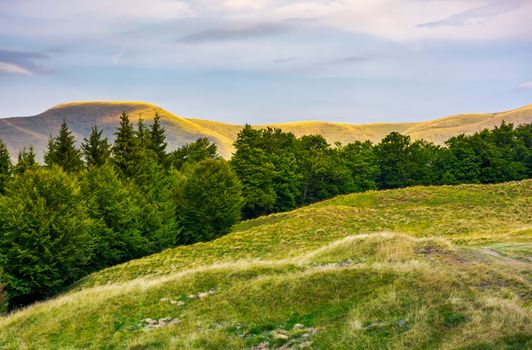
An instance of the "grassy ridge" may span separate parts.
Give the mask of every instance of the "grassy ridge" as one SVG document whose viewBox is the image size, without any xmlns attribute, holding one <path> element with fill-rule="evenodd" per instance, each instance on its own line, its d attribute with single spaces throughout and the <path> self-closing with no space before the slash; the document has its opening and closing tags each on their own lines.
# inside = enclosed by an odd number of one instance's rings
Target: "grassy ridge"
<svg viewBox="0 0 532 350">
<path fill-rule="evenodd" d="M 523 349 L 532 345 L 531 281 L 532 231 L 531 208 L 532 180 L 495 185 L 471 185 L 412 188 L 342 196 L 291 212 L 273 215 L 241 223 L 228 235 L 212 242 L 177 248 L 101 271 L 86 278 L 64 295 L 0 319 L 0 349 L 76 349 L 80 348 L 131 349 L 247 349 L 302 348 L 325 349 Z"/>
<path fill-rule="evenodd" d="M 132 121 L 136 121 L 140 117 L 146 120 L 151 120 L 156 112 L 160 113 L 162 123 L 167 131 L 169 149 L 174 149 L 200 137 L 207 137 L 217 144 L 221 155 L 228 159 L 234 150 L 232 144 L 243 125 L 230 124 L 213 121 L 183 118 L 153 104 L 139 102 L 111 101 L 66 103 L 56 106 L 38 115 L 29 117 L 0 119 L 0 137 L 7 145 L 14 160 L 21 147 L 33 144 L 40 159 L 46 148 L 49 135 L 55 135 L 63 119 L 65 119 L 79 142 L 89 135 L 91 126 L 97 125 L 104 130 L 103 135 L 112 140 L 122 110 L 128 112 Z M 503 120 L 518 125 L 532 122 L 532 104 L 511 111 L 496 113 L 463 114 L 424 122 L 408 123 L 387 123 L 353 124 L 315 121 L 307 121 L 275 124 L 271 125 L 293 133 L 297 136 L 312 134 L 319 134 L 325 137 L 329 143 L 339 142 L 347 144 L 357 140 L 378 142 L 392 131 L 400 132 L 417 139 L 423 139 L 441 144 L 450 137 L 463 133 L 471 133 L 500 124 Z M 257 127 L 264 127 L 267 125 L 257 125 Z"/>
</svg>

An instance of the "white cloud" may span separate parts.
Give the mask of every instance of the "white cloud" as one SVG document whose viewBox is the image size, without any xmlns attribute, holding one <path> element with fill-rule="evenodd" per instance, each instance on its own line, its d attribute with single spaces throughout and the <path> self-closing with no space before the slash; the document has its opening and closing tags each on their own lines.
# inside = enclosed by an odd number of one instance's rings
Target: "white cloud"
<svg viewBox="0 0 532 350">
<path fill-rule="evenodd" d="M 519 87 L 523 89 L 532 89 L 532 81 L 528 82 L 526 82 L 520 85 Z"/>
<path fill-rule="evenodd" d="M 12 63 L 0 61 L 0 72 L 11 74 L 27 75 L 31 75 L 32 73 L 27 69 L 18 65 Z"/>
</svg>

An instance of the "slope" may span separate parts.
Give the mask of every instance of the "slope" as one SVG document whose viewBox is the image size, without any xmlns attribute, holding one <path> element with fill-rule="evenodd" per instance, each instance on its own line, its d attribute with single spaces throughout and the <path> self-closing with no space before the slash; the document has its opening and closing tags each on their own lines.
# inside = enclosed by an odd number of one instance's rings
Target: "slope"
<svg viewBox="0 0 532 350">
<path fill-rule="evenodd" d="M 519 125 L 532 122 L 532 104 L 506 112 L 494 113 L 461 114 L 424 122 L 402 123 L 384 123 L 354 124 L 314 121 L 310 121 L 257 125 L 257 127 L 264 127 L 268 126 L 277 127 L 299 136 L 311 134 L 319 134 L 325 137 L 329 143 L 341 142 L 343 145 L 357 140 L 362 141 L 367 140 L 378 142 L 385 136 L 391 132 L 399 132 L 410 136 L 414 139 L 424 139 L 442 145 L 449 138 L 463 133 L 469 134 L 499 125 L 503 120 L 514 125 Z M 198 119 L 188 119 L 196 124 L 224 135 L 234 140 L 242 125 L 230 124 Z"/>
<path fill-rule="evenodd" d="M 35 148 L 40 160 L 46 148 L 49 136 L 57 133 L 63 119 L 65 119 L 79 142 L 89 135 L 92 126 L 96 125 L 105 132 L 102 134 L 112 140 L 115 129 L 119 123 L 119 117 L 122 112 L 127 112 L 134 123 L 140 118 L 148 122 L 158 113 L 161 117 L 161 121 L 167 132 L 168 147 L 172 150 L 186 143 L 191 142 L 200 137 L 207 137 L 218 144 L 221 155 L 228 158 L 232 151 L 232 140 L 211 130 L 196 124 L 184 118 L 175 115 L 155 105 L 136 102 L 105 102 L 82 102 L 61 104 L 33 117 L 23 117 L 0 119 L 0 137 L 7 145 L 12 155 L 16 155 L 21 148 L 32 144 Z"/>
<path fill-rule="evenodd" d="M 0 119 L 0 139 L 6 143 L 13 158 L 25 146 L 33 144 L 37 152 L 38 158 L 42 158 L 49 136 L 56 134 L 63 119 L 67 121 L 79 142 L 88 135 L 92 126 L 97 125 L 104 130 L 104 135 L 112 140 L 122 110 L 129 113 L 134 122 L 140 117 L 149 121 L 157 111 L 161 115 L 163 124 L 167 128 L 168 141 L 170 150 L 201 137 L 207 137 L 218 145 L 220 152 L 225 158 L 229 158 L 234 150 L 232 144 L 243 125 L 231 124 L 199 119 L 186 119 L 175 115 L 155 105 L 137 102 L 101 102 L 82 102 L 61 104 L 35 116 Z M 410 135 L 416 139 L 422 138 L 440 144 L 450 137 L 463 133 L 471 133 L 500 124 L 503 120 L 516 125 L 532 122 L 532 104 L 512 111 L 489 114 L 469 114 L 453 116 L 426 122 L 408 123 L 389 123 L 353 124 L 313 121 L 284 123 L 271 125 L 293 133 L 297 136 L 308 134 L 321 134 L 332 144 L 339 142 L 346 144 L 356 140 L 378 142 L 390 132 L 395 131 Z M 257 125 L 257 127 L 264 127 L 268 125 Z"/>
<path fill-rule="evenodd" d="M 532 243 L 531 208 L 532 180 L 495 185 L 469 185 L 413 188 L 346 195 L 293 211 L 246 221 L 235 227 L 232 233 L 215 241 L 177 248 L 107 269 L 87 277 L 63 295 L 0 319 L 0 348 L 13 349 L 160 349 L 457 349 L 525 349 L 532 345 L 531 281 Z"/>
</svg>

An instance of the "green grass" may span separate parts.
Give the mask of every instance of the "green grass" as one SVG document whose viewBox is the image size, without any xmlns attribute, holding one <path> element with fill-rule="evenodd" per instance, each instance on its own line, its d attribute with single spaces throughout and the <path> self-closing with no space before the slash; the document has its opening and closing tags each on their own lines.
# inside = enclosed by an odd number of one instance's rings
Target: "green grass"
<svg viewBox="0 0 532 350">
<path fill-rule="evenodd" d="M 532 346 L 531 279 L 532 235 L 531 214 L 532 180 L 495 185 L 470 185 L 414 188 L 346 195 L 293 211 L 250 220 L 235 226 L 232 233 L 215 241 L 177 248 L 110 268 L 88 276 L 62 295 L 0 319 L 0 349 L 253 349 L 471 349 L 525 349 Z M 152 328 L 146 327 L 146 318 L 176 320 L 175 324 Z"/>
</svg>

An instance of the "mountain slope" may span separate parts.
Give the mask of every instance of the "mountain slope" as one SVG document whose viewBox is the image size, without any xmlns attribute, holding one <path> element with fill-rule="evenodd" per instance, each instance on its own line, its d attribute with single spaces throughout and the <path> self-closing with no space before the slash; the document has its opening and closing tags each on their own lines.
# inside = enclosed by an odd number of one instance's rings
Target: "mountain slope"
<svg viewBox="0 0 532 350">
<path fill-rule="evenodd" d="M 34 145 L 40 160 L 46 147 L 49 136 L 56 134 L 63 119 L 67 121 L 78 141 L 89 135 L 91 126 L 96 125 L 104 129 L 104 135 L 112 140 L 114 131 L 119 121 L 119 116 L 123 110 L 130 114 L 131 120 L 136 121 L 140 117 L 149 122 L 157 111 L 161 116 L 162 123 L 167 130 L 169 149 L 172 150 L 186 143 L 191 142 L 200 137 L 207 137 L 218 145 L 221 155 L 228 159 L 234 150 L 232 144 L 243 125 L 230 124 L 206 120 L 181 118 L 153 104 L 134 102 L 82 102 L 61 104 L 35 116 L 0 119 L 0 138 L 6 143 L 13 159 L 23 146 Z M 440 144 L 450 137 L 463 133 L 471 133 L 500 124 L 503 120 L 516 125 L 532 122 L 532 104 L 512 111 L 489 114 L 472 114 L 458 115 L 425 122 L 409 123 L 389 123 L 353 124 L 313 121 L 284 123 L 271 125 L 293 133 L 297 136 L 308 134 L 321 134 L 330 143 L 340 142 L 345 144 L 358 140 L 370 140 L 377 143 L 390 132 L 395 131 L 410 135 L 416 139 L 422 138 Z M 268 125 L 257 125 L 257 127 L 264 127 Z"/>
<path fill-rule="evenodd" d="M 238 224 L 230 234 L 214 241 L 177 248 L 110 268 L 87 277 L 62 296 L 30 307 L 0 319 L 0 348 L 11 349 L 160 349 L 481 349 L 524 349 L 532 346 L 531 278 L 532 248 L 532 180 L 504 184 L 421 187 L 346 195 L 293 211 L 260 218 Z"/>
<path fill-rule="evenodd" d="M 79 142 L 89 135 L 91 127 L 95 125 L 104 130 L 104 136 L 112 140 L 115 129 L 119 123 L 119 116 L 123 111 L 127 112 L 134 123 L 140 118 L 149 123 L 156 113 L 160 113 L 162 125 L 167 129 L 169 149 L 174 149 L 186 143 L 191 142 L 200 137 L 207 137 L 218 144 L 220 152 L 224 157 L 229 157 L 232 151 L 232 140 L 225 136 L 196 124 L 184 118 L 175 115 L 155 105 L 145 103 L 123 102 L 79 102 L 73 103 L 61 104 L 33 117 L 24 117 L 0 119 L 0 139 L 5 141 L 12 155 L 16 155 L 21 148 L 30 144 L 34 146 L 41 158 L 50 134 L 55 135 L 58 131 L 61 123 L 64 118 Z"/>
</svg>

